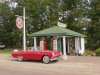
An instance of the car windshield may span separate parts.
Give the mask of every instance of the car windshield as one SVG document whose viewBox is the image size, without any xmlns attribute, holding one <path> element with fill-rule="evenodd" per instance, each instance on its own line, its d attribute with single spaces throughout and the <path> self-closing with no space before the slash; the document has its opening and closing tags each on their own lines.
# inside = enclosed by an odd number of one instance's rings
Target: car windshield
<svg viewBox="0 0 100 75">
<path fill-rule="evenodd" d="M 41 51 L 40 47 L 37 47 L 36 50 L 33 46 L 31 49 L 31 50 L 36 51 Z"/>
</svg>

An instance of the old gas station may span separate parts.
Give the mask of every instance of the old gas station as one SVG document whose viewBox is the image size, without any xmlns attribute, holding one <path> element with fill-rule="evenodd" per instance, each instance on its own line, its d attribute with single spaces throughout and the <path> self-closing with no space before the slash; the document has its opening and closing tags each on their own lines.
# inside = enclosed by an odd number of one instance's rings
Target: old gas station
<svg viewBox="0 0 100 75">
<path fill-rule="evenodd" d="M 67 60 L 67 53 L 68 53 L 72 50 L 75 52 L 73 53 L 82 54 L 83 54 L 85 49 L 84 43 L 84 39 L 85 35 L 81 34 L 71 30 L 65 28 L 60 26 L 53 26 L 55 27 L 51 27 L 47 29 L 45 29 L 41 31 L 35 32 L 37 33 L 32 33 L 30 36 L 34 37 L 34 48 L 36 51 L 37 47 L 37 39 L 38 37 L 42 37 L 42 39 L 40 41 L 40 49 L 45 50 L 46 50 L 46 41 L 44 41 L 45 36 L 46 37 L 51 37 L 48 39 L 51 39 L 51 42 L 48 43 L 51 43 L 52 50 L 55 51 L 55 50 L 58 51 L 62 52 L 62 59 Z M 52 37 L 54 38 L 51 38 Z"/>
</svg>

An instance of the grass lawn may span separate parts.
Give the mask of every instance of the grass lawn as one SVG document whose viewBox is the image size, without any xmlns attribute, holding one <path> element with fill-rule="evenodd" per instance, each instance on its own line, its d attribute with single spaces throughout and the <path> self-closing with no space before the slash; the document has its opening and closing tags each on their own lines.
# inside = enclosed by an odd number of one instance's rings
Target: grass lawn
<svg viewBox="0 0 100 75">
<path fill-rule="evenodd" d="M 2 49 L 4 50 L 0 49 L 0 54 L 10 54 L 12 51 L 8 49 Z"/>
</svg>

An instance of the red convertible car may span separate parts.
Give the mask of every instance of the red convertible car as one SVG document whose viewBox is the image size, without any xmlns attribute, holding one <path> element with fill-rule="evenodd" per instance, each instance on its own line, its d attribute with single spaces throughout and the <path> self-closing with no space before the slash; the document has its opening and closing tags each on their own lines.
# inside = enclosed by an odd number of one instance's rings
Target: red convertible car
<svg viewBox="0 0 100 75">
<path fill-rule="evenodd" d="M 58 57 L 62 54 L 60 52 L 56 51 L 52 52 L 54 51 L 46 51 L 48 50 L 42 51 L 34 51 L 30 50 L 29 52 L 29 50 L 23 51 L 18 51 L 16 50 L 11 53 L 11 54 L 15 59 L 16 57 L 18 61 L 27 60 L 38 60 L 42 61 L 47 64 L 48 63 L 51 61 L 56 60 L 58 60 Z"/>
</svg>

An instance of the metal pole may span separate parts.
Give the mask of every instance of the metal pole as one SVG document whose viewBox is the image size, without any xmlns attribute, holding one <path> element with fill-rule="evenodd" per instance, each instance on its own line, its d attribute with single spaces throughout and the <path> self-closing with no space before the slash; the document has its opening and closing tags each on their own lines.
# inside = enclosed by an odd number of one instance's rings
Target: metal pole
<svg viewBox="0 0 100 75">
<path fill-rule="evenodd" d="M 26 48 L 26 39 L 25 26 L 25 7 L 23 7 L 23 49 L 25 52 Z"/>
</svg>

